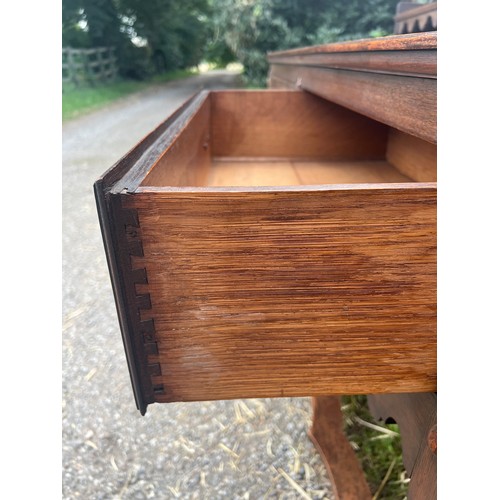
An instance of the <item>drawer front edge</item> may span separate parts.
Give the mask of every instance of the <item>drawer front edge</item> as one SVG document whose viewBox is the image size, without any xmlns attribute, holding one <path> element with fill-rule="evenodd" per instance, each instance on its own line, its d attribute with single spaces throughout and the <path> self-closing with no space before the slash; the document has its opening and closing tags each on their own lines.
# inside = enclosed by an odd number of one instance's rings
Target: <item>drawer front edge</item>
<svg viewBox="0 0 500 500">
<path fill-rule="evenodd" d="M 161 374 L 160 366 L 154 359 L 157 349 L 154 320 L 141 321 L 141 311 L 151 307 L 149 294 L 144 292 L 144 285 L 147 285 L 147 276 L 145 268 L 134 266 L 134 257 L 141 257 L 143 253 L 140 228 L 136 210 L 122 208 L 120 195 L 111 195 L 104 189 L 102 179 L 94 183 L 94 190 L 103 240 L 118 316 L 124 346 L 136 404 L 142 415 L 146 413 L 148 404 L 155 402 L 155 394 L 162 394 L 163 388 L 161 384 L 154 385 L 150 376 Z M 142 286 L 141 293 L 137 293 L 137 285 Z"/>
</svg>

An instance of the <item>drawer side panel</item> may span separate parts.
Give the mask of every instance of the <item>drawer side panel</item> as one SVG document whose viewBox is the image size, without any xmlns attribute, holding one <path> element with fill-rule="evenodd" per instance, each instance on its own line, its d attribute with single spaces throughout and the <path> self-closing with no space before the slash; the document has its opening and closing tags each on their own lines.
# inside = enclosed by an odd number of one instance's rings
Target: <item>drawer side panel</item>
<svg viewBox="0 0 500 500">
<path fill-rule="evenodd" d="M 164 393 L 155 397 L 159 402 L 242 398 L 367 393 L 427 392 L 436 390 L 436 189 L 417 188 L 345 189 L 291 192 L 143 192 L 124 196 L 124 207 L 136 209 L 140 220 L 144 256 L 141 260 L 147 270 L 151 309 L 140 311 L 142 321 L 154 319 L 161 375 L 152 376 L 153 383 L 164 385 Z"/>
</svg>

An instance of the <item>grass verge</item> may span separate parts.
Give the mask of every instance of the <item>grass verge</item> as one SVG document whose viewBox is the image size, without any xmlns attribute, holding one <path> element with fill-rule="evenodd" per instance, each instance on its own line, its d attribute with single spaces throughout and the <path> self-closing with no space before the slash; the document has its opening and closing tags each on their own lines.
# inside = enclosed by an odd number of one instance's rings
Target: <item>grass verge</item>
<svg viewBox="0 0 500 500">
<path fill-rule="evenodd" d="M 124 80 L 102 85 L 79 87 L 69 84 L 63 85 L 62 104 L 62 120 L 64 121 L 81 115 L 110 103 L 120 98 L 145 89 L 155 84 L 162 83 L 187 77 L 196 74 L 198 70 L 192 69 L 174 71 L 155 76 L 149 80 L 145 81 L 140 81 Z"/>
<path fill-rule="evenodd" d="M 366 396 L 342 396 L 342 410 L 344 418 L 344 431 L 354 449 L 363 469 L 374 500 L 402 500 L 407 498 L 409 481 L 403 464 L 401 441 L 398 425 L 375 422 L 369 411 Z"/>
</svg>

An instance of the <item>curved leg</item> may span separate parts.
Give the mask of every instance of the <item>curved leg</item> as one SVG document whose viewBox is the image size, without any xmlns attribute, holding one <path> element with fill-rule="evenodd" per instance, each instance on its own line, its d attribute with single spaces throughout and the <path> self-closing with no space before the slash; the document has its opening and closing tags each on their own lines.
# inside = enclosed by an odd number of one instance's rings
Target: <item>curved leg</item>
<svg viewBox="0 0 500 500">
<path fill-rule="evenodd" d="M 343 432 L 343 416 L 341 410 L 340 397 L 336 396 L 312 397 L 313 417 L 313 422 L 309 432 L 309 436 L 319 452 L 328 471 L 336 500 L 371 500 L 371 494 L 362 469 L 353 449 Z"/>
<path fill-rule="evenodd" d="M 410 480 L 408 495 L 409 500 L 432 500 L 437 498 L 437 415 L 436 411 L 437 397 L 435 393 L 417 393 L 413 394 L 400 394 L 374 395 L 368 396 L 368 402 L 371 413 L 376 418 L 384 421 L 391 419 L 398 423 L 401 435 L 403 454 L 403 461 Z"/>
</svg>

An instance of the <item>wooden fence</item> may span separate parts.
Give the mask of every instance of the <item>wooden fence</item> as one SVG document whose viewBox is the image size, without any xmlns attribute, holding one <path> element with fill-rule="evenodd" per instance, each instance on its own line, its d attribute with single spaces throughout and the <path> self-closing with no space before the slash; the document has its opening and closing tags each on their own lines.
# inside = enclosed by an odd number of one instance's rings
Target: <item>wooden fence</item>
<svg viewBox="0 0 500 500">
<path fill-rule="evenodd" d="M 86 83 L 107 82 L 111 81 L 116 77 L 117 69 L 115 50 L 113 47 L 97 47 L 99 48 L 85 49 L 62 48 L 62 79 L 63 83 L 71 82 L 77 85 Z"/>
</svg>

